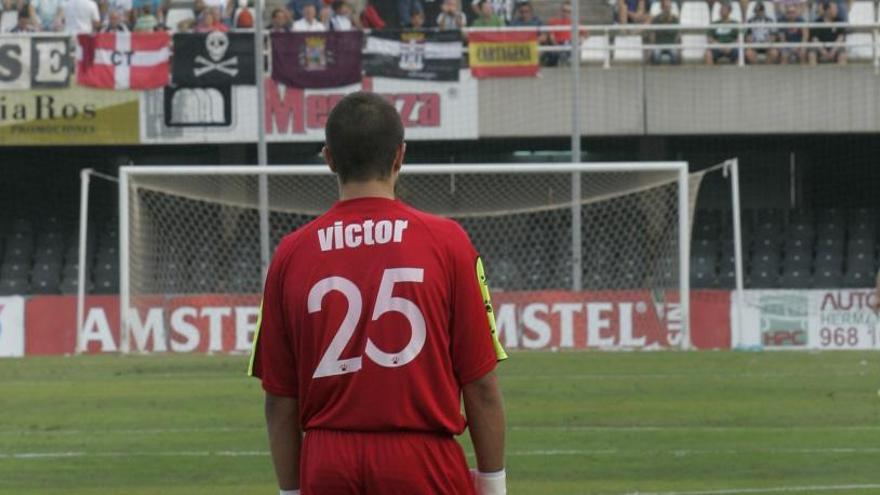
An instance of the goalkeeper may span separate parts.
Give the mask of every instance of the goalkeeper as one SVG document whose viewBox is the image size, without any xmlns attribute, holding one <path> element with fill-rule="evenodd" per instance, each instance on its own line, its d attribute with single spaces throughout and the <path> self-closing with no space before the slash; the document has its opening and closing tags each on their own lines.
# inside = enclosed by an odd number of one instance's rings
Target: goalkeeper
<svg viewBox="0 0 880 495">
<path fill-rule="evenodd" d="M 394 188 L 404 157 L 403 126 L 397 110 L 384 99 L 372 93 L 354 93 L 340 100 L 327 118 L 324 158 L 338 179 L 341 198 L 324 215 L 284 238 L 276 252 L 265 283 L 261 320 L 254 344 L 250 373 L 262 379 L 270 447 L 281 495 L 379 495 L 458 494 L 503 495 L 506 491 L 504 464 L 504 411 L 494 368 L 506 355 L 497 340 L 491 303 L 480 259 L 463 229 L 454 221 L 417 211 L 394 198 Z M 454 436 L 462 433 L 468 424 L 478 467 L 469 472 L 463 451 Z M 462 396 L 467 423 L 461 414 Z"/>
</svg>

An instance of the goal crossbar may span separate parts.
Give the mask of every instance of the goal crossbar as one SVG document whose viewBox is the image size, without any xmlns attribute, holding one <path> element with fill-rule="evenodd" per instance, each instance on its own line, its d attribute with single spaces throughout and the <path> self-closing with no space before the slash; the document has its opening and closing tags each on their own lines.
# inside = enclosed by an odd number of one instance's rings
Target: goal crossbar
<svg viewBox="0 0 880 495">
<path fill-rule="evenodd" d="M 669 173 L 669 184 L 675 183 L 677 192 L 677 272 L 682 331 L 682 348 L 687 349 L 691 346 L 689 318 L 690 288 L 689 284 L 690 206 L 688 163 L 681 161 L 663 162 L 602 162 L 580 163 L 434 164 L 420 165 L 407 165 L 402 170 L 401 176 L 441 174 L 457 175 L 464 174 L 571 174 L 570 210 L 574 225 L 580 225 L 583 204 L 580 188 L 582 174 L 599 173 Z M 129 312 L 132 308 L 131 275 L 131 256 L 130 215 L 132 210 L 131 181 L 140 176 L 158 175 L 165 176 L 325 176 L 333 173 L 324 165 L 292 166 L 255 166 L 202 165 L 197 166 L 124 166 L 119 168 L 119 202 L 120 310 L 121 352 L 128 352 L 130 348 Z M 580 261 L 583 257 L 580 235 L 571 235 L 571 251 L 574 259 L 572 290 L 581 291 Z M 261 209 L 268 206 L 261 204 Z"/>
</svg>

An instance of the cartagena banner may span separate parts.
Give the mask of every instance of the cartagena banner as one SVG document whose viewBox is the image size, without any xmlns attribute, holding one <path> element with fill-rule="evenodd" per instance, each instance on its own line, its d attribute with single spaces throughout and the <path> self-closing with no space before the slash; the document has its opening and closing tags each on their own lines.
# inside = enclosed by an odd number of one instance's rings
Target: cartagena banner
<svg viewBox="0 0 880 495">
<path fill-rule="evenodd" d="M 266 110 L 264 124 L 269 142 L 323 142 L 326 119 L 335 104 L 348 93 L 360 90 L 378 92 L 396 107 L 401 116 L 407 140 L 477 139 L 479 131 L 477 81 L 466 71 L 461 71 L 460 81 L 438 82 L 366 77 L 353 84 L 341 88 L 304 90 L 285 86 L 270 79 L 265 81 Z M 141 142 L 146 144 L 254 142 L 257 138 L 256 88 L 252 86 L 234 86 L 230 88 L 168 88 L 141 93 Z"/>
<path fill-rule="evenodd" d="M 468 36 L 469 45 L 468 49 L 471 72 L 476 78 L 509 77 L 534 77 L 538 75 L 539 69 L 539 60 L 537 36 L 537 32 L 513 31 L 515 32 L 471 32 Z"/>
<path fill-rule="evenodd" d="M 463 45 L 460 30 L 427 32 L 419 31 L 375 31 L 368 36 L 363 61 L 365 75 L 372 76 L 433 81 L 458 81 L 461 66 Z"/>
<path fill-rule="evenodd" d="M 870 289 L 844 289 L 836 290 L 744 290 L 743 320 L 740 326 L 738 313 L 732 303 L 731 321 L 734 329 L 741 329 L 741 334 L 735 343 L 736 347 L 776 350 L 797 349 L 854 349 L 858 350 L 880 349 L 880 329 L 876 293 Z"/>
<path fill-rule="evenodd" d="M 664 349 L 681 345 L 681 313 L 677 303 L 652 301 L 650 292 L 593 292 L 538 291 L 534 292 L 498 292 L 493 296 L 499 337 L 507 349 Z M 142 298 L 129 314 L 131 352 L 249 352 L 255 334 L 259 300 L 259 295 L 194 295 Z M 24 350 L 27 355 L 48 355 L 71 354 L 76 350 L 76 296 L 35 296 L 28 299 L 26 310 L 27 323 Z M 730 348 L 729 308 L 730 298 L 727 291 L 697 291 L 692 294 L 692 342 L 700 349 Z M 83 340 L 87 353 L 117 352 L 120 348 L 118 296 L 89 296 L 86 301 Z"/>
<path fill-rule="evenodd" d="M 0 357 L 20 357 L 24 355 L 24 331 L 25 301 L 23 297 L 15 296 L 11 297 L 0 297 Z"/>
<path fill-rule="evenodd" d="M 78 87 L 58 89 L 0 92 L 0 146 L 49 145 L 139 144 L 138 122 L 139 94 L 133 91 L 104 91 Z"/>
</svg>

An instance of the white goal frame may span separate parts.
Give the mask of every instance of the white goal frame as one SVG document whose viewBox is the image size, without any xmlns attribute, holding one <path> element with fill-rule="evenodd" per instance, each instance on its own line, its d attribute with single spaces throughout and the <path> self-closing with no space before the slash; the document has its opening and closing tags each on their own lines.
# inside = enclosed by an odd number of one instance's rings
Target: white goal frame
<svg viewBox="0 0 880 495">
<path fill-rule="evenodd" d="M 682 350 L 691 349 L 690 321 L 690 200 L 688 163 L 683 161 L 662 162 L 620 162 L 562 163 L 453 164 L 408 165 L 403 168 L 402 175 L 469 173 L 494 174 L 543 173 L 572 173 L 572 191 L 571 198 L 572 220 L 573 285 L 571 290 L 581 290 L 581 262 L 583 258 L 580 238 L 581 210 L 582 201 L 580 187 L 581 173 L 646 172 L 675 172 L 678 194 L 679 293 L 682 328 Z M 197 166 L 123 166 L 119 168 L 119 283 L 120 351 L 127 354 L 130 349 L 130 330 L 128 324 L 131 295 L 130 290 L 130 252 L 129 211 L 130 203 L 129 188 L 130 178 L 140 175 L 256 175 L 262 177 L 273 175 L 328 175 L 332 173 L 327 166 L 252 166 L 201 165 Z M 261 207 L 266 207 L 267 202 L 261 200 Z"/>
</svg>

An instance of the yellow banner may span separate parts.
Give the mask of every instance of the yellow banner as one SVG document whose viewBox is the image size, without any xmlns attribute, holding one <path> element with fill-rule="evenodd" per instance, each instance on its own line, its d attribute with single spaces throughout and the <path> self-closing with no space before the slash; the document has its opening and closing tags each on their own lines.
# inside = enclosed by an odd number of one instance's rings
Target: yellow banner
<svg viewBox="0 0 880 495">
<path fill-rule="evenodd" d="M 139 93 L 135 91 L 98 90 L 78 87 L 72 87 L 67 89 L 19 91 L 7 91 L 0 94 L 0 146 L 44 145 L 139 144 Z"/>
<path fill-rule="evenodd" d="M 528 41 L 526 42 L 471 42 L 469 49 L 470 64 L 474 67 L 496 67 L 529 66 L 537 65 L 539 60 L 538 45 L 536 41 Z"/>
</svg>

